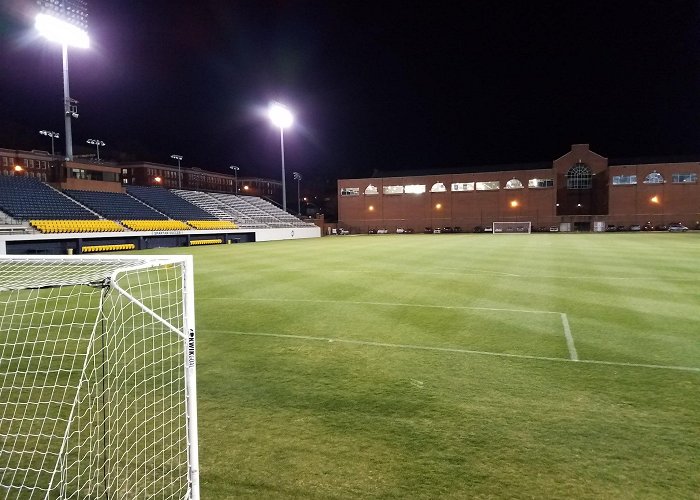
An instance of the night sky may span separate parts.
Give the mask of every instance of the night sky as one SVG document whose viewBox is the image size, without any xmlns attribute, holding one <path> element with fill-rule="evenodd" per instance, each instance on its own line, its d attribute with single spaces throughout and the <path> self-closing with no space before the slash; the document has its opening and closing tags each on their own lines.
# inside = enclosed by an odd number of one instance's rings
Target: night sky
<svg viewBox="0 0 700 500">
<path fill-rule="evenodd" d="M 298 171 L 308 178 L 336 179 L 371 175 L 374 170 L 437 169 L 552 160 L 568 151 L 572 143 L 590 143 L 593 150 L 609 158 L 700 155 L 700 2 L 692 1 L 512 2 L 467 0 L 448 2 L 227 0 L 167 1 L 89 0 L 91 50 L 70 50 L 71 95 L 80 101 L 80 117 L 73 125 L 75 154 L 94 152 L 84 141 L 93 137 L 107 142 L 102 156 L 116 160 L 142 160 L 170 163 L 173 152 L 184 156 L 183 165 L 227 172 L 229 165 L 239 165 L 241 176 L 279 176 L 279 134 L 262 115 L 270 99 L 286 103 L 296 114 L 296 125 L 285 133 L 287 172 Z M 0 147 L 50 150 L 50 142 L 37 131 L 50 128 L 63 134 L 61 48 L 33 35 L 32 0 L 3 0 L 0 9 Z"/>
</svg>

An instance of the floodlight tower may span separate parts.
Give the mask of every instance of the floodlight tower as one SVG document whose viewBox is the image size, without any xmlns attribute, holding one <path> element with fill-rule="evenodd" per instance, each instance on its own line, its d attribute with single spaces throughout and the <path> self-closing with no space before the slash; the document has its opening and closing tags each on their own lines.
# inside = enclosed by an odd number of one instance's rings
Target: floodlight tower
<svg viewBox="0 0 700 500">
<path fill-rule="evenodd" d="M 302 175 L 298 172 L 293 172 L 293 176 L 294 180 L 297 180 L 298 189 L 297 190 L 298 211 L 298 215 L 301 215 L 300 208 L 300 199 L 301 201 L 300 194 L 300 182 L 302 179 Z"/>
<path fill-rule="evenodd" d="M 73 160 L 71 118 L 78 118 L 77 106 L 78 102 L 70 97 L 68 65 L 68 46 L 83 48 L 89 48 L 89 38 L 87 32 L 87 2 L 83 0 L 37 0 L 41 12 L 35 18 L 35 27 L 47 39 L 61 44 L 62 48 L 64 99 L 65 136 L 66 144 L 66 159 Z"/>
<path fill-rule="evenodd" d="M 96 139 L 88 139 L 86 142 L 89 144 L 96 146 L 97 159 L 98 163 L 100 161 L 100 157 L 99 150 L 100 146 L 107 146 L 105 145 L 107 144 L 100 140 Z"/>
<path fill-rule="evenodd" d="M 237 179 L 238 175 L 238 171 L 241 169 L 237 166 L 231 165 L 229 168 L 234 171 L 235 181 L 235 194 L 237 195 L 239 190 L 238 189 L 238 181 Z"/>
<path fill-rule="evenodd" d="M 172 153 L 171 158 L 176 160 L 178 163 L 178 189 L 181 189 L 181 161 L 183 160 L 183 156 L 181 155 L 173 154 Z"/>
<path fill-rule="evenodd" d="M 285 106 L 276 102 L 272 102 L 269 107 L 268 115 L 273 125 L 279 127 L 280 131 L 281 154 L 282 180 L 283 210 L 287 212 L 286 195 L 285 163 L 284 158 L 284 138 L 283 129 L 292 125 L 294 119 L 290 110 Z"/>
<path fill-rule="evenodd" d="M 52 131 L 44 130 L 40 130 L 39 133 L 46 136 L 50 137 L 52 146 L 51 150 L 52 160 L 54 159 L 55 153 L 54 144 L 54 140 L 60 136 L 59 133 Z"/>
</svg>

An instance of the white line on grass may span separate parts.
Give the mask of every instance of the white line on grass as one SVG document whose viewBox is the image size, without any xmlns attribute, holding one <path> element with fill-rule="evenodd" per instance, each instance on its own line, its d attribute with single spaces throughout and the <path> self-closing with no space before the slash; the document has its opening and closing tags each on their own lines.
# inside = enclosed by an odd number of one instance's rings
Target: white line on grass
<svg viewBox="0 0 700 500">
<path fill-rule="evenodd" d="M 215 297 L 198 300 L 225 300 L 248 301 L 296 302 L 321 303 L 334 303 L 358 305 L 388 306 L 401 307 L 412 307 L 446 309 L 506 312 L 541 314 L 555 314 L 560 315 L 570 359 L 574 361 L 579 361 L 578 356 L 566 314 L 554 311 L 512 309 L 465 306 L 432 305 L 422 304 L 396 303 L 360 301 L 345 301 L 322 299 L 289 299 L 283 298 L 279 299 L 269 298 L 236 298 Z"/>
<path fill-rule="evenodd" d="M 570 328 L 567 315 L 565 313 L 561 313 L 561 319 L 563 327 L 570 358 L 573 361 L 578 361 L 578 355 L 574 343 L 573 337 Z"/>
<path fill-rule="evenodd" d="M 246 332 L 238 331 L 206 329 L 205 331 L 255 337 L 267 337 L 314 341 L 330 343 L 340 343 L 378 347 L 443 352 L 509 358 L 559 362 L 571 362 L 575 361 L 578 363 L 625 367 L 660 369 L 700 373 L 700 368 L 670 365 L 661 365 L 593 360 L 576 360 L 568 358 L 561 358 L 494 352 L 432 346 L 424 346 L 408 344 L 399 344 L 371 341 L 298 335 L 257 332 Z"/>
<path fill-rule="evenodd" d="M 445 275 L 455 277 L 455 276 L 474 275 L 476 276 L 487 275 L 532 279 L 551 279 L 574 280 L 592 280 L 599 281 L 603 280 L 622 281 L 656 281 L 661 280 L 675 282 L 695 282 L 700 278 L 693 276 L 674 278 L 675 277 L 652 276 L 604 276 L 596 275 L 592 276 L 564 275 L 524 274 L 518 274 L 475 269 L 451 268 L 443 268 L 448 270 L 455 269 L 451 272 L 413 271 L 398 269 L 393 270 L 385 268 L 382 269 L 370 269 L 366 270 L 358 269 L 336 269 L 329 271 L 335 273 L 350 273 L 373 274 L 381 273 L 398 274 L 425 275 Z M 310 271 L 313 269 L 305 268 L 300 268 L 296 271 Z"/>
<path fill-rule="evenodd" d="M 557 311 L 535 310 L 528 310 L 501 308 L 478 307 L 470 306 L 433 305 L 427 304 L 396 303 L 386 302 L 358 301 L 333 300 L 327 299 L 299 299 L 277 298 L 248 298 L 226 297 L 210 297 L 208 298 L 198 298 L 198 300 L 220 300 L 243 301 L 280 302 L 298 302 L 315 303 L 338 304 L 364 305 L 381 306 L 410 307 L 424 308 L 476 310 L 502 312 L 511 312 L 541 314 L 562 314 Z"/>
</svg>

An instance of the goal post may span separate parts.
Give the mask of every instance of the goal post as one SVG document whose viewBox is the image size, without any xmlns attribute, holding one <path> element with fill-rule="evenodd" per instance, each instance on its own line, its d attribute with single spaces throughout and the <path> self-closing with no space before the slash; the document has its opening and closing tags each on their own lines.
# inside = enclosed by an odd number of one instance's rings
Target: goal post
<svg viewBox="0 0 700 500">
<path fill-rule="evenodd" d="M 492 226 L 493 234 L 531 234 L 531 221 L 526 222 L 493 222 Z"/>
<path fill-rule="evenodd" d="M 114 499 L 143 498 L 199 499 L 199 484 L 193 279 L 192 256 L 0 256 L 0 457 L 0 495 L 4 498 L 71 499 L 75 498 Z"/>
</svg>

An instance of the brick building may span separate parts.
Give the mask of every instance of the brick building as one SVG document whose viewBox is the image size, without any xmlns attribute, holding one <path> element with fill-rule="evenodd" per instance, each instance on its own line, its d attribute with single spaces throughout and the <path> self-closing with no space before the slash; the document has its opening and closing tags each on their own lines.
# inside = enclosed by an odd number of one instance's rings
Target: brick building
<svg viewBox="0 0 700 500">
<path fill-rule="evenodd" d="M 700 186 L 698 182 L 700 162 L 612 162 L 590 150 L 587 144 L 572 145 L 571 151 L 550 163 L 461 173 L 439 173 L 338 180 L 338 225 L 358 233 L 374 229 L 386 229 L 392 232 L 399 228 L 422 231 L 426 228 L 458 227 L 465 231 L 472 231 L 476 226 L 487 227 L 495 221 L 530 221 L 534 227 L 557 227 L 564 231 L 577 230 L 584 231 L 603 230 L 609 225 L 660 225 L 679 221 L 692 228 L 700 225 Z"/>
</svg>

